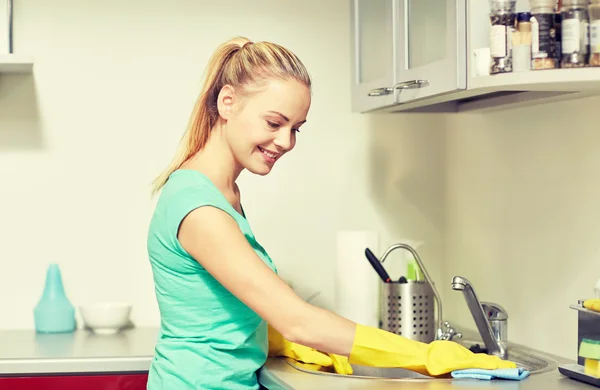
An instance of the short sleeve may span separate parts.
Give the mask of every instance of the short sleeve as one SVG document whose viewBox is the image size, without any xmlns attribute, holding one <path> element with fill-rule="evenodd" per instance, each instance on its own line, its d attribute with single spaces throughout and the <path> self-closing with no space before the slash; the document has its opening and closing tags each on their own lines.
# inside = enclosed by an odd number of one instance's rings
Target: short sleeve
<svg viewBox="0 0 600 390">
<path fill-rule="evenodd" d="M 189 213 L 198 208 L 208 206 L 214 207 L 222 210 L 231 216 L 235 220 L 236 216 L 231 205 L 210 187 L 201 185 L 198 185 L 179 189 L 170 194 L 164 200 L 165 213 L 164 228 L 172 248 L 176 249 L 179 254 L 189 257 L 189 255 L 180 244 L 177 235 L 182 221 Z"/>
</svg>

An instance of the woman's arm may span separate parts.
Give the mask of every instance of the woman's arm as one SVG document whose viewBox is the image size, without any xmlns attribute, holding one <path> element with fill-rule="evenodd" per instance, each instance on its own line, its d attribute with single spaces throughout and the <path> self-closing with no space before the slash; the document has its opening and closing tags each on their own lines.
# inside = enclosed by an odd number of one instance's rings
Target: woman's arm
<svg viewBox="0 0 600 390">
<path fill-rule="evenodd" d="M 220 209 L 213 207 L 200 207 L 189 213 L 182 222 L 178 234 L 178 239 L 185 250 L 193 257 L 219 282 L 284 336 L 287 340 L 326 352 L 349 356 L 352 348 L 356 328 L 356 324 L 331 312 L 306 303 L 277 275 L 258 257 L 232 217 Z"/>
</svg>

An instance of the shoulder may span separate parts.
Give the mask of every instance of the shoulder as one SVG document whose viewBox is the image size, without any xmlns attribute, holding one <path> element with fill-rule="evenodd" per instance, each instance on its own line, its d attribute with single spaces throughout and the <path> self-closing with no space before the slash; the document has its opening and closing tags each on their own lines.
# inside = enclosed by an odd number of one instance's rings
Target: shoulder
<svg viewBox="0 0 600 390">
<path fill-rule="evenodd" d="M 184 218 L 192 211 L 205 206 L 214 206 L 211 208 L 223 210 L 228 214 L 235 216 L 234 211 L 229 203 L 210 181 L 210 180 L 198 171 L 186 170 L 178 170 L 173 173 L 163 187 L 156 205 L 155 213 L 155 217 L 159 220 L 161 225 L 167 228 L 171 232 L 176 231 Z"/>
<path fill-rule="evenodd" d="M 158 203 L 168 206 L 191 202 L 206 203 L 219 203 L 223 201 L 222 196 L 206 176 L 197 171 L 189 170 L 178 170 L 173 172 L 164 186 L 160 195 Z"/>
</svg>

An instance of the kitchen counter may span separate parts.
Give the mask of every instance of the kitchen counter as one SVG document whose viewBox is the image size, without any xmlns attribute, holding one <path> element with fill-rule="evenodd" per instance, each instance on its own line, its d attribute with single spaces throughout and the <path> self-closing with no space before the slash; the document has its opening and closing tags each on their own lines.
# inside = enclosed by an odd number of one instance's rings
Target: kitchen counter
<svg viewBox="0 0 600 390">
<path fill-rule="evenodd" d="M 25 374 L 66 373 L 80 372 L 91 373 L 104 373 L 115 372 L 124 373 L 147 372 L 154 353 L 154 348 L 158 333 L 158 328 L 132 328 L 113 335 L 98 335 L 86 330 L 78 330 L 72 333 L 54 334 L 38 334 L 33 330 L 10 330 L 0 331 L 0 376 Z"/>
<path fill-rule="evenodd" d="M 69 373 L 147 373 L 154 353 L 154 346 L 159 330 L 155 328 L 133 328 L 114 335 L 97 335 L 85 330 L 62 334 L 37 334 L 32 330 L 0 331 L 0 377 Z M 518 390 L 593 390 L 593 387 L 562 376 L 556 369 L 549 372 L 534 374 L 522 381 L 499 380 L 495 381 L 439 379 L 431 380 L 410 380 L 368 379 L 306 373 L 291 366 L 281 359 L 269 358 L 260 373 L 260 382 L 270 390 L 289 389 L 308 390 L 321 389 L 352 390 L 397 389 L 407 387 L 419 390 L 467 389 Z M 558 363 L 575 363 L 570 360 L 546 354 Z"/>
<path fill-rule="evenodd" d="M 531 375 L 522 381 L 499 380 L 490 381 L 466 379 L 437 379 L 431 380 L 415 379 L 409 380 L 377 379 L 369 379 L 313 374 L 303 372 L 292 367 L 281 359 L 275 359 L 269 358 L 260 375 L 260 382 L 270 390 L 287 390 L 291 389 L 300 390 L 328 389 L 345 390 L 385 390 L 410 388 L 412 390 L 445 390 L 464 389 L 477 390 L 481 389 L 496 390 L 593 390 L 595 387 L 566 378 L 556 370 L 550 372 Z"/>
<path fill-rule="evenodd" d="M 302 390 L 325 389 L 348 390 L 376 390 L 401 389 L 408 388 L 418 390 L 441 390 L 466 389 L 477 390 L 481 389 L 494 390 L 592 390 L 597 388 L 587 384 L 579 382 L 562 375 L 557 368 L 532 374 L 527 378 L 521 381 L 503 380 L 494 380 L 490 381 L 471 379 L 383 379 L 364 378 L 323 373 L 313 373 L 305 372 L 293 367 L 282 359 L 269 358 L 261 371 L 259 379 L 262 384 L 270 390 L 284 390 L 293 389 Z M 575 361 L 550 354 L 509 342 L 509 348 L 516 347 L 550 361 L 554 361 L 557 365 L 577 363 Z M 475 333 L 469 330 L 463 330 L 463 334 L 472 340 Z"/>
</svg>

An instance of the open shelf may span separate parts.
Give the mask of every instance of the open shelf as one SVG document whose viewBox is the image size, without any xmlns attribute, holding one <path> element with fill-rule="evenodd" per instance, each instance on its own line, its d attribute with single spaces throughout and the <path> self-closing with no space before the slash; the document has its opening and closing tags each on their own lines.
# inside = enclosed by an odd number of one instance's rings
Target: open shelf
<svg viewBox="0 0 600 390">
<path fill-rule="evenodd" d="M 0 56 L 0 74 L 7 73 L 32 73 L 33 69 L 33 58 L 26 56 L 14 54 L 4 54 Z"/>
<path fill-rule="evenodd" d="M 500 110 L 568 100 L 600 95 L 600 67 L 587 67 L 585 68 L 566 68 L 520 72 L 513 72 L 501 74 L 472 77 L 468 79 L 467 89 L 453 91 L 436 96 L 418 99 L 402 104 L 397 104 L 380 110 L 386 112 L 448 112 L 487 111 Z"/>
<path fill-rule="evenodd" d="M 495 90 L 503 90 L 512 89 L 516 87 L 530 91 L 559 90 L 567 90 L 592 89 L 600 89 L 600 67 L 588 67 L 584 68 L 566 68 L 530 71 L 524 72 L 512 72 L 508 73 L 473 77 L 469 89 L 485 89 L 492 88 Z"/>
</svg>

